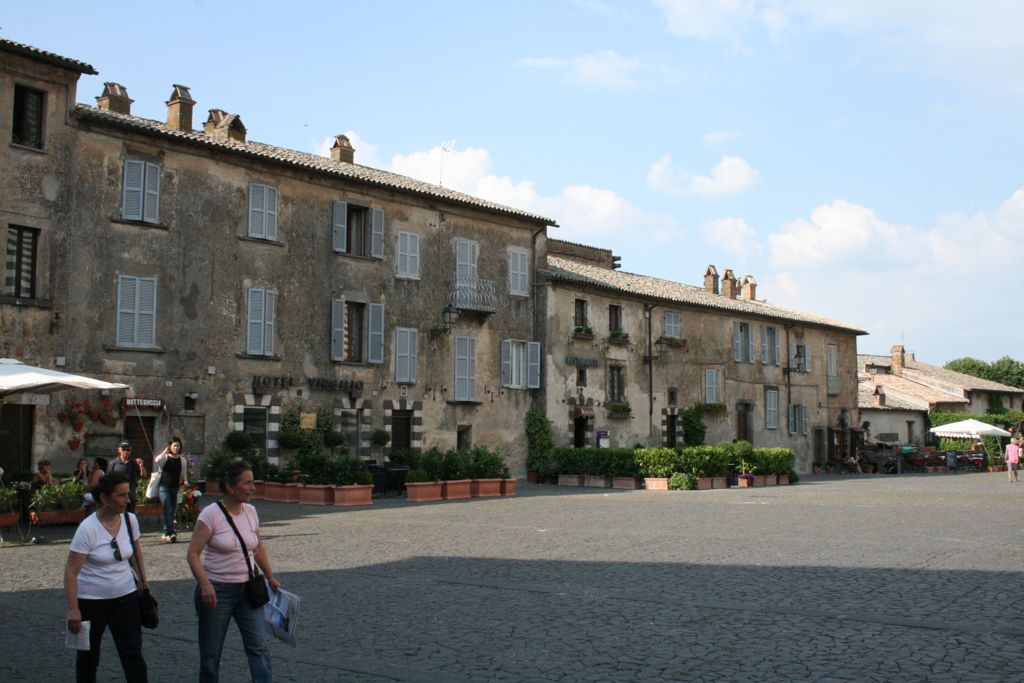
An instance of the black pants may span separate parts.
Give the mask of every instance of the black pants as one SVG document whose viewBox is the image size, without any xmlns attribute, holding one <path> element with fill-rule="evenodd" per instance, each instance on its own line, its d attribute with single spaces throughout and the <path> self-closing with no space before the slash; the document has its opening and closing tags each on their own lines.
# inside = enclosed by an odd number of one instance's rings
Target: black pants
<svg viewBox="0 0 1024 683">
<path fill-rule="evenodd" d="M 122 597 L 102 600 L 79 599 L 79 608 L 83 621 L 90 621 L 90 651 L 77 651 L 76 668 L 76 683 L 95 683 L 102 639 L 105 629 L 109 627 L 128 683 L 147 683 L 147 668 L 142 653 L 142 636 L 137 591 Z"/>
</svg>

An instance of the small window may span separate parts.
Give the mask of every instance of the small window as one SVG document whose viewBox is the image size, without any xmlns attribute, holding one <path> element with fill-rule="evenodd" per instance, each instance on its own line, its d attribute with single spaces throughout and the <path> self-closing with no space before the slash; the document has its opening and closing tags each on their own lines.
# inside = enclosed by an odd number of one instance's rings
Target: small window
<svg viewBox="0 0 1024 683">
<path fill-rule="evenodd" d="M 734 360 L 738 362 L 743 362 L 754 363 L 754 339 L 752 331 L 752 327 L 749 323 L 737 322 L 733 322 L 733 344 Z"/>
<path fill-rule="evenodd" d="M 347 302 L 343 299 L 333 299 L 331 309 L 330 353 L 332 361 L 377 364 L 384 363 L 384 305 Z"/>
<path fill-rule="evenodd" d="M 4 286 L 4 294 L 8 296 L 29 299 L 34 299 L 37 295 L 37 268 L 39 229 L 10 225 L 7 232 L 7 241 Z"/>
<path fill-rule="evenodd" d="M 374 258 L 383 258 L 384 216 L 382 209 L 374 209 L 349 203 L 344 201 L 336 201 L 333 205 L 332 234 L 333 248 L 335 252 Z M 417 273 L 418 271 L 418 243 L 417 245 Z"/>
<path fill-rule="evenodd" d="M 123 187 L 122 218 L 126 220 L 144 221 L 150 223 L 159 223 L 160 183 L 160 165 L 139 160 L 125 159 L 123 166 Z"/>
<path fill-rule="evenodd" d="M 475 338 L 466 336 L 456 336 L 454 346 L 454 401 L 473 401 L 475 397 Z"/>
<path fill-rule="evenodd" d="M 663 334 L 666 338 L 675 339 L 682 339 L 682 330 L 681 317 L 678 313 L 666 312 L 664 315 L 664 329 Z"/>
<path fill-rule="evenodd" d="M 539 388 L 540 343 L 514 340 L 503 340 L 501 348 L 501 380 L 503 386 L 511 388 Z"/>
<path fill-rule="evenodd" d="M 416 329 L 410 328 L 396 327 L 394 343 L 394 364 L 395 368 L 394 375 L 396 382 L 411 383 L 417 382 L 417 345 L 418 333 Z"/>
<path fill-rule="evenodd" d="M 764 326 L 761 332 L 761 363 L 767 365 L 781 365 L 781 341 L 778 328 L 774 327 Z"/>
<path fill-rule="evenodd" d="M 669 388 L 667 392 L 667 402 L 669 406 L 676 406 L 678 401 L 678 390 L 675 388 Z"/>
<path fill-rule="evenodd" d="M 802 404 L 795 404 L 791 407 L 790 414 L 790 426 L 789 431 L 793 434 L 798 434 L 807 435 L 809 431 L 808 426 L 808 413 L 807 406 Z"/>
<path fill-rule="evenodd" d="M 704 389 L 705 403 L 711 404 L 718 403 L 718 369 L 706 369 L 704 372 Z"/>
<path fill-rule="evenodd" d="M 622 326 L 622 309 L 620 305 L 611 304 L 608 308 L 609 328 L 609 332 L 615 333 L 623 331 Z"/>
<path fill-rule="evenodd" d="M 252 437 L 252 443 L 254 448 L 261 452 L 266 452 L 267 446 L 267 409 L 262 407 L 245 407 L 242 421 L 243 427 L 242 431 L 248 434 Z"/>
<path fill-rule="evenodd" d="M 608 402 L 621 403 L 625 402 L 625 368 L 620 365 L 611 365 L 609 368 L 609 377 Z"/>
<path fill-rule="evenodd" d="M 276 323 L 276 292 L 261 288 L 250 288 L 247 293 L 247 305 L 248 313 L 246 351 L 247 355 L 260 356 L 274 356 L 274 334 Z"/>
<path fill-rule="evenodd" d="M 157 278 L 122 275 L 117 278 L 117 298 L 116 346 L 130 348 L 150 348 L 155 346 Z"/>
<path fill-rule="evenodd" d="M 43 149 L 43 137 L 45 106 L 45 92 L 23 86 L 15 85 L 14 90 L 14 105 L 11 142 L 38 149 Z"/>
<path fill-rule="evenodd" d="M 366 332 L 366 307 L 365 303 L 347 302 L 345 310 L 345 335 L 346 345 L 344 359 L 349 362 L 364 362 L 364 343 Z"/>
<path fill-rule="evenodd" d="M 778 425 L 779 391 L 777 387 L 769 387 L 765 389 L 765 429 L 777 429 Z"/>
<path fill-rule="evenodd" d="M 587 387 L 587 366 L 577 366 L 576 375 L 576 383 L 577 387 Z"/>
<path fill-rule="evenodd" d="M 277 241 L 277 224 L 278 206 L 277 189 L 269 185 L 258 183 L 251 183 L 249 187 L 249 207 L 248 234 L 249 238 Z"/>
<path fill-rule="evenodd" d="M 512 248 L 509 251 L 509 290 L 511 294 L 518 295 L 529 295 L 529 253 L 526 249 Z"/>
<path fill-rule="evenodd" d="M 826 363 L 827 385 L 827 394 L 834 396 L 839 394 L 838 359 L 836 344 L 828 344 L 826 347 Z"/>
<path fill-rule="evenodd" d="M 398 242 L 397 273 L 399 277 L 417 278 L 420 276 L 419 235 L 414 233 L 400 231 L 398 234 Z"/>
<path fill-rule="evenodd" d="M 584 299 L 575 299 L 575 306 L 574 321 L 575 327 L 585 329 L 589 327 L 588 320 L 588 302 Z"/>
</svg>

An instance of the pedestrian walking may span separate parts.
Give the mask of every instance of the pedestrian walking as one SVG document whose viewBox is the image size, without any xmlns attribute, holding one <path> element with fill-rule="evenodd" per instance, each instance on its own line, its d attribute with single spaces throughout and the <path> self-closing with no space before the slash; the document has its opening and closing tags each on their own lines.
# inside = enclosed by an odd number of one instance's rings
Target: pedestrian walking
<svg viewBox="0 0 1024 683">
<path fill-rule="evenodd" d="M 131 540 L 138 537 L 139 525 L 136 516 L 125 512 L 129 502 L 129 483 L 126 474 L 116 472 L 103 476 L 93 490 L 99 509 L 81 522 L 71 542 L 64 575 L 64 589 L 68 607 L 67 616 L 68 629 L 73 633 L 79 633 L 83 622 L 89 622 L 89 651 L 78 650 L 76 660 L 76 683 L 95 683 L 104 631 L 109 626 L 127 683 L 147 683 L 147 667 L 142 652 L 142 639 L 139 600 L 139 590 L 148 591 L 142 554 Z M 138 588 L 129 563 L 133 556 L 139 577 Z"/>
<path fill-rule="evenodd" d="M 251 596 L 247 587 L 253 578 L 263 580 L 254 569 L 254 564 L 262 570 L 271 588 L 277 590 L 281 586 L 274 577 L 266 550 L 260 539 L 258 514 L 249 502 L 255 490 L 252 466 L 239 458 L 227 463 L 221 471 L 219 485 L 224 495 L 218 503 L 205 507 L 198 517 L 187 554 L 188 563 L 197 581 L 194 598 L 198 621 L 198 636 L 200 660 L 200 683 L 216 683 L 219 679 L 219 666 L 226 632 L 232 617 L 239 629 L 249 666 L 251 680 L 255 683 L 266 683 L 272 680 L 271 663 L 262 604 L 266 602 L 264 589 L 263 603 Z"/>
<path fill-rule="evenodd" d="M 182 449 L 182 440 L 175 435 L 168 443 L 164 450 L 154 458 L 154 477 L 159 476 L 158 483 L 158 495 L 163 508 L 164 527 L 162 540 L 166 542 L 177 542 L 177 537 L 174 523 L 180 487 L 187 479 L 187 465 L 181 455 Z"/>
<path fill-rule="evenodd" d="M 139 479 L 147 476 L 147 472 L 142 458 L 131 459 L 132 453 L 131 443 L 126 440 L 120 443 L 117 449 L 118 458 L 112 460 L 108 465 L 107 473 L 121 472 L 128 476 L 130 500 L 127 511 L 134 514 L 137 501 L 137 483 Z"/>
<path fill-rule="evenodd" d="M 1020 461 L 1021 449 L 1018 443 L 1017 439 L 1012 439 L 1006 448 L 1005 459 L 1007 464 L 1008 478 L 1011 483 L 1018 481 L 1018 470 Z"/>
</svg>

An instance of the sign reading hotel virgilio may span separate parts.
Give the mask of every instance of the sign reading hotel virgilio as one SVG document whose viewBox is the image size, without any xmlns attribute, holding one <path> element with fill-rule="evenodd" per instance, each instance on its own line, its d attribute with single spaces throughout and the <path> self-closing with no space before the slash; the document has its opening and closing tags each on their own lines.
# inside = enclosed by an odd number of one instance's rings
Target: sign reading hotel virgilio
<svg viewBox="0 0 1024 683">
<path fill-rule="evenodd" d="M 317 389 L 327 391 L 358 393 L 362 391 L 364 384 L 361 380 L 352 380 L 312 377 L 278 376 L 252 376 L 252 388 L 292 388 L 304 385 L 311 389 Z"/>
</svg>

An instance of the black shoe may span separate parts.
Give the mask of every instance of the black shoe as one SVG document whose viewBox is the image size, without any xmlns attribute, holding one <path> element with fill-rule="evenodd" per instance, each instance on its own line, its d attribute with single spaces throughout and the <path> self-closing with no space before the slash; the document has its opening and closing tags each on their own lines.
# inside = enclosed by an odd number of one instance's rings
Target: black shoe
<svg viewBox="0 0 1024 683">
<path fill-rule="evenodd" d="M 175 543 L 177 542 L 177 538 L 176 534 L 171 534 L 173 535 L 170 535 L 169 539 L 171 543 Z"/>
</svg>

